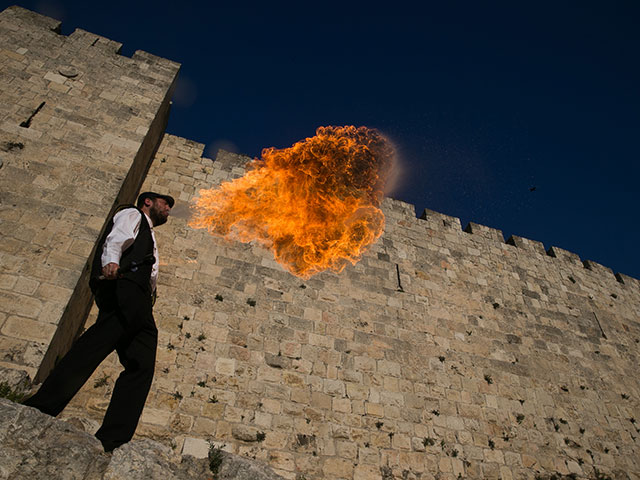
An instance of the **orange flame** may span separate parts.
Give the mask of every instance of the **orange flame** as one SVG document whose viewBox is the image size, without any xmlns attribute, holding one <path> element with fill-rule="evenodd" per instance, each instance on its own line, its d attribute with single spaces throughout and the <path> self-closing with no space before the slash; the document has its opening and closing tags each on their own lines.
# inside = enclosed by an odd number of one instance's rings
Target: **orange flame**
<svg viewBox="0 0 640 480">
<path fill-rule="evenodd" d="M 341 272 L 349 262 L 355 264 L 367 247 L 378 239 L 384 229 L 384 215 L 379 207 L 384 195 L 384 185 L 392 164 L 393 151 L 388 141 L 376 130 L 352 126 L 336 127 L 318 127 L 315 136 L 301 141 L 286 149 L 267 148 L 262 151 L 262 159 L 253 159 L 243 177 L 221 184 L 218 189 L 201 190 L 194 206 L 195 213 L 189 225 L 195 228 L 206 228 L 215 235 L 244 242 L 255 241 L 273 251 L 276 260 L 295 275 L 305 278 L 328 269 Z"/>
</svg>

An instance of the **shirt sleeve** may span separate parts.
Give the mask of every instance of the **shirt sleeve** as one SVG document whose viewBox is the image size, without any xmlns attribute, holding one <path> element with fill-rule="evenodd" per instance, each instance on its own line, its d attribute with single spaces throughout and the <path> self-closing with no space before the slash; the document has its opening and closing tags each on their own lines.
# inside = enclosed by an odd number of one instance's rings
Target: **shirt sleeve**
<svg viewBox="0 0 640 480">
<path fill-rule="evenodd" d="M 101 258 L 102 265 L 103 267 L 110 263 L 115 263 L 119 265 L 122 254 L 127 248 L 133 244 L 138 234 L 142 216 L 139 211 L 133 208 L 128 208 L 117 213 L 114 217 L 114 224 L 112 229 L 105 241 Z"/>
</svg>

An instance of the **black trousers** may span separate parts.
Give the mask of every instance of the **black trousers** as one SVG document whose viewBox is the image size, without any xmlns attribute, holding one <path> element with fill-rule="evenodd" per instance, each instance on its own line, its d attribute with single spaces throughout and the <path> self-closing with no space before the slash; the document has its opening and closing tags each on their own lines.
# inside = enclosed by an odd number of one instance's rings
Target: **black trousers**
<svg viewBox="0 0 640 480">
<path fill-rule="evenodd" d="M 122 279 L 108 283 L 100 288 L 96 296 L 96 301 L 100 309 L 96 323 L 85 332 L 56 366 L 36 393 L 23 403 L 53 416 L 57 416 L 89 378 L 102 361 L 115 349 L 124 368 L 115 383 L 111 399 L 101 427 L 95 434 L 102 443 L 105 451 L 110 451 L 129 441 L 133 437 L 153 379 L 157 341 L 157 330 L 151 312 L 151 299 L 135 283 Z"/>
</svg>

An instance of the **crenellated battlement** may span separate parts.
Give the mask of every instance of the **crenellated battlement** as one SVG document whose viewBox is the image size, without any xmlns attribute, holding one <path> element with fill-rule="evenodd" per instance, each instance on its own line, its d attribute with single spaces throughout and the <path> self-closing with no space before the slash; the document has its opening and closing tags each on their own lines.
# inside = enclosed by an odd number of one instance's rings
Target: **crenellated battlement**
<svg viewBox="0 0 640 480">
<path fill-rule="evenodd" d="M 30 39 L 42 42 L 46 42 L 48 47 L 56 46 L 69 52 L 100 52 L 111 55 L 117 55 L 125 59 L 121 55 L 122 43 L 107 38 L 87 31 L 80 28 L 75 29 L 69 36 L 61 35 L 62 22 L 36 13 L 18 6 L 11 6 L 0 13 L 0 20 L 2 27 L 15 32 L 23 32 L 28 31 Z M 134 53 L 130 60 L 144 63 L 147 68 L 151 67 L 159 69 L 177 72 L 179 64 L 170 60 L 139 50 Z"/>
<path fill-rule="evenodd" d="M 506 241 L 501 230 L 471 222 L 462 228 L 460 219 L 427 209 L 425 209 L 419 219 L 423 221 L 426 228 L 442 232 L 461 232 L 471 235 L 479 242 L 487 242 L 487 245 L 504 244 L 515 247 L 523 253 L 529 253 L 533 258 L 543 256 L 557 259 L 575 267 L 579 267 L 604 277 L 609 280 L 614 279 L 621 283 L 629 285 L 637 285 L 633 278 L 623 274 L 615 273 L 610 268 L 590 260 L 581 260 L 579 255 L 554 246 L 546 249 L 542 242 L 514 235 L 510 236 Z M 399 214 L 404 214 L 407 219 L 415 217 L 415 206 L 398 200 L 393 200 L 392 209 Z"/>
</svg>

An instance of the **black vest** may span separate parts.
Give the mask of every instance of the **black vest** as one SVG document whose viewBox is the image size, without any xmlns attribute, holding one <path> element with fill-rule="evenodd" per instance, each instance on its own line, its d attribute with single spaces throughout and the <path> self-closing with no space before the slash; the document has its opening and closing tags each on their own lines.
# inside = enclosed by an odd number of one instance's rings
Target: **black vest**
<svg viewBox="0 0 640 480">
<path fill-rule="evenodd" d="M 121 269 L 126 269 L 133 262 L 141 262 L 144 257 L 154 252 L 154 244 L 150 226 L 143 212 L 132 205 L 121 209 L 119 211 L 129 208 L 134 208 L 139 211 L 142 216 L 138 233 L 134 242 L 122 254 L 119 265 Z M 111 231 L 114 225 L 113 218 L 111 218 L 104 233 L 99 242 L 93 259 L 90 280 L 90 286 L 93 293 L 95 294 L 100 285 L 104 282 L 111 282 L 108 280 L 99 280 L 98 276 L 102 275 L 102 263 L 101 258 L 103 251 L 104 244 L 108 235 Z M 128 271 L 122 274 L 122 277 L 134 282 L 145 292 L 152 293 L 150 282 L 153 264 L 138 264 L 135 271 Z"/>
</svg>

